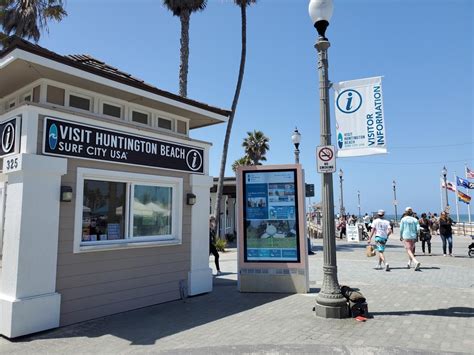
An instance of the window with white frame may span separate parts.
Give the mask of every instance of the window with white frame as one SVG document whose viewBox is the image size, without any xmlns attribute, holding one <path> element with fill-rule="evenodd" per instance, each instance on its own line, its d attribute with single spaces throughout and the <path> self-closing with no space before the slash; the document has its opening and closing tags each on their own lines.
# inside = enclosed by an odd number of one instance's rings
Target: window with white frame
<svg viewBox="0 0 474 355">
<path fill-rule="evenodd" d="M 7 110 L 15 107 L 16 105 L 16 100 L 14 99 L 15 100 L 11 100 L 7 102 L 5 106 L 5 110 Z"/>
<path fill-rule="evenodd" d="M 182 205 L 182 178 L 176 178 L 79 168 L 78 172 L 76 210 L 75 251 L 86 251 L 90 249 L 106 249 L 155 244 L 181 244 L 181 226 L 180 222 Z"/>
<path fill-rule="evenodd" d="M 74 94 L 70 94 L 69 97 L 69 106 L 75 108 L 83 110 L 90 111 L 91 109 L 91 102 L 92 102 L 91 98 L 86 97 L 81 95 Z"/>
<path fill-rule="evenodd" d="M 187 126 L 186 122 L 178 120 L 177 123 L 177 132 L 181 134 L 187 134 Z"/>
<path fill-rule="evenodd" d="M 135 110 L 132 110 L 131 120 L 134 122 L 140 123 L 143 124 L 149 124 L 149 114 L 147 113 Z"/>
<path fill-rule="evenodd" d="M 33 97 L 32 92 L 27 92 L 29 93 L 24 93 L 20 98 L 21 102 L 31 102 Z"/>
<path fill-rule="evenodd" d="M 158 117 L 158 127 L 169 130 L 172 130 L 172 121 L 169 119 L 164 118 L 160 117 Z"/>
<path fill-rule="evenodd" d="M 105 102 L 103 102 L 102 105 L 102 114 L 113 117 L 120 118 L 122 117 L 122 108 L 121 106 Z"/>
</svg>

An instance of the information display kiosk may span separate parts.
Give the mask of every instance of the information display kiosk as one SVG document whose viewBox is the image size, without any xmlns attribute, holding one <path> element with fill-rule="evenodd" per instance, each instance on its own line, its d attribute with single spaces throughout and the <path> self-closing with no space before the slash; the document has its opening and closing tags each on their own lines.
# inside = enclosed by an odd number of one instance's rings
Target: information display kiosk
<svg viewBox="0 0 474 355">
<path fill-rule="evenodd" d="M 305 242 L 304 189 L 303 174 L 300 165 L 279 165 L 277 166 L 262 166 L 242 167 L 238 170 L 237 193 L 239 215 L 238 232 L 239 276 L 239 291 L 244 292 L 292 292 L 305 293 L 308 289 L 308 279 L 307 246 Z"/>
</svg>

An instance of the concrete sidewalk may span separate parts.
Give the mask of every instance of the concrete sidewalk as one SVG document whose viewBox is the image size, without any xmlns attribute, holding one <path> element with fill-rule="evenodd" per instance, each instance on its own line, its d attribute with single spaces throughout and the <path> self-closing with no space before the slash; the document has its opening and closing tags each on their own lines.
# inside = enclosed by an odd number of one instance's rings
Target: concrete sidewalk
<svg viewBox="0 0 474 355">
<path fill-rule="evenodd" d="M 99 353 L 103 354 L 132 353 L 207 354 L 236 353 L 328 353 L 361 354 L 375 353 L 392 354 L 443 353 L 457 352 L 472 353 L 474 348 L 474 260 L 467 257 L 467 247 L 471 240 L 467 237 L 455 237 L 454 257 L 442 257 L 440 237 L 433 237 L 433 256 L 419 256 L 421 271 L 407 270 L 404 249 L 396 238 L 390 239 L 386 254 L 393 271 L 374 270 L 376 259 L 365 257 L 365 243 L 351 243 L 337 240 L 340 283 L 360 288 L 367 298 L 373 318 L 364 323 L 359 323 L 352 319 L 330 320 L 316 318 L 312 311 L 322 278 L 322 244 L 320 240 L 312 241 L 316 255 L 309 256 L 311 293 L 303 295 L 277 294 L 241 294 L 236 289 L 237 254 L 235 248 L 221 255 L 221 268 L 224 274 L 215 278 L 214 293 L 142 309 L 58 329 L 15 340 L 0 339 L 0 353 Z M 417 253 L 421 253 L 421 245 L 417 243 Z"/>
</svg>

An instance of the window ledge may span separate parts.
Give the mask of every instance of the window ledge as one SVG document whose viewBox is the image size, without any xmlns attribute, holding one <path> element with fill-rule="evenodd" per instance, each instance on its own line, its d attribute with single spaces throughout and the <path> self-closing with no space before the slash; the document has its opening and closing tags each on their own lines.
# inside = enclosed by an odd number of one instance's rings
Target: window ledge
<svg viewBox="0 0 474 355">
<path fill-rule="evenodd" d="M 107 251 L 124 249 L 141 248 L 147 247 L 168 246 L 172 246 L 181 245 L 183 241 L 176 239 L 172 239 L 168 240 L 158 240 L 147 242 L 134 242 L 132 241 L 128 242 L 124 242 L 109 244 L 98 244 L 101 242 L 97 242 L 97 244 L 84 245 L 80 245 L 78 249 L 73 252 L 75 253 L 92 252 L 103 251 Z"/>
</svg>

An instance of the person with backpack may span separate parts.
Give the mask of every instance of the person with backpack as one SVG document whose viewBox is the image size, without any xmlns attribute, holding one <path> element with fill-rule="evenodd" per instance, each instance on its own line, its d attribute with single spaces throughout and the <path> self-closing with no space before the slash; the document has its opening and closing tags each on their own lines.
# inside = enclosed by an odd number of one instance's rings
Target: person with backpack
<svg viewBox="0 0 474 355">
<path fill-rule="evenodd" d="M 420 220 L 419 218 L 420 230 L 420 239 L 422 243 L 422 250 L 423 254 L 427 254 L 425 252 L 425 244 L 427 244 L 428 253 L 431 257 L 431 235 L 430 231 L 431 223 L 430 219 L 428 219 L 426 213 L 422 213 Z"/>
</svg>

